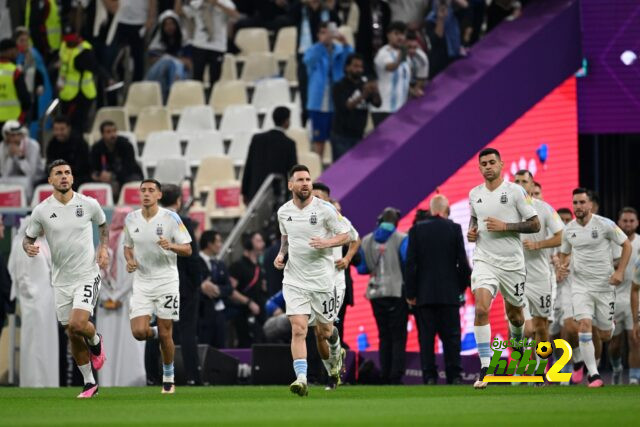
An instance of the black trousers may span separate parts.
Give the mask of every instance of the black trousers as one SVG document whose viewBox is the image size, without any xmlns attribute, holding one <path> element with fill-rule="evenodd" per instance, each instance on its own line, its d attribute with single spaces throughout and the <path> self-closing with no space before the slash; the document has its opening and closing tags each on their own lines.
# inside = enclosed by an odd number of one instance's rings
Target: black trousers
<svg viewBox="0 0 640 427">
<path fill-rule="evenodd" d="M 379 351 L 381 370 L 381 377 L 383 384 L 401 384 L 405 369 L 408 313 L 408 307 L 406 302 L 403 298 L 389 297 L 371 299 L 371 303 L 379 334 Z"/>
<path fill-rule="evenodd" d="M 89 129 L 88 120 L 88 116 L 91 110 L 92 105 L 95 99 L 87 99 L 80 91 L 74 99 L 67 101 L 61 101 L 61 108 L 64 115 L 69 118 L 73 130 L 79 133 L 84 132 Z"/>
<path fill-rule="evenodd" d="M 434 351 L 435 336 L 438 334 L 443 344 L 447 383 L 451 383 L 459 377 L 462 371 L 460 354 L 461 348 L 461 340 L 459 310 L 459 305 L 425 305 L 416 307 L 415 312 L 418 329 L 422 370 L 425 383 L 432 379 L 437 382 L 438 376 Z"/>
<path fill-rule="evenodd" d="M 209 80 L 211 87 L 220 77 L 225 53 L 193 47 L 192 50 L 193 72 L 193 79 L 203 81 L 204 75 L 204 71 L 207 64 L 209 67 Z"/>
<path fill-rule="evenodd" d="M 216 311 L 214 307 L 214 301 L 205 296 L 201 296 L 201 303 L 200 307 L 201 311 L 199 319 L 198 330 L 198 338 L 200 343 L 210 345 L 216 348 L 225 348 L 226 344 L 226 323 L 224 310 Z"/>
<path fill-rule="evenodd" d="M 130 54 L 134 63 L 133 81 L 141 81 L 144 77 L 144 57 L 145 53 L 144 38 L 140 36 L 140 31 L 143 25 L 134 25 L 119 23 L 114 38 L 114 43 L 120 48 L 126 46 L 130 46 Z M 109 62 L 111 67 L 112 66 L 119 49 L 113 52 L 112 55 L 113 56 Z"/>
<path fill-rule="evenodd" d="M 200 363 L 198 355 L 197 336 L 199 297 L 199 288 L 195 292 L 181 293 L 180 310 L 180 319 L 174 328 L 174 339 L 180 343 L 181 347 L 182 357 L 185 370 L 185 375 L 187 382 L 200 383 Z"/>
</svg>

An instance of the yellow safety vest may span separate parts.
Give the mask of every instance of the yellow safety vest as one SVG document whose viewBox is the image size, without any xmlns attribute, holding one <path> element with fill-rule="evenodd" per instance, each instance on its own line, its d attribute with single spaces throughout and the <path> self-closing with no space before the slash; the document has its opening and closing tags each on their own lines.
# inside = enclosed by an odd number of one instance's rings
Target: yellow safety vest
<svg viewBox="0 0 640 427">
<path fill-rule="evenodd" d="M 21 114 L 21 106 L 14 81 L 14 75 L 17 68 L 16 65 L 10 62 L 0 63 L 0 122 L 5 122 L 9 120 L 17 120 Z"/>
<path fill-rule="evenodd" d="M 47 39 L 50 49 L 54 51 L 60 49 L 61 43 L 61 21 L 56 0 L 49 0 L 50 12 L 45 22 L 45 25 L 47 33 Z M 25 26 L 30 29 L 29 24 L 31 8 L 31 0 L 27 0 L 26 5 L 26 22 Z"/>
<path fill-rule="evenodd" d="M 76 57 L 83 51 L 92 49 L 91 44 L 84 40 L 81 44 L 73 48 L 69 48 L 66 43 L 62 44 L 59 55 L 61 60 L 60 79 L 62 88 L 59 93 L 60 100 L 69 101 L 75 98 L 80 90 L 87 99 L 94 99 L 97 94 L 96 88 L 92 72 L 88 71 L 81 72 L 76 69 L 75 64 Z"/>
</svg>

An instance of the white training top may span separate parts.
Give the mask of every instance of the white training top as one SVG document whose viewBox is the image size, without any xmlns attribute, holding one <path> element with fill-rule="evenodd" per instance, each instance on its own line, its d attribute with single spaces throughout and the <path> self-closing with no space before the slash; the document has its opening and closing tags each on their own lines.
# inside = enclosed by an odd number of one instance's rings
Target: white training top
<svg viewBox="0 0 640 427">
<path fill-rule="evenodd" d="M 335 281 L 335 286 L 338 291 L 341 291 L 346 288 L 346 274 L 345 270 L 338 270 L 334 265 L 335 272 L 336 276 Z M 349 228 L 349 235 L 352 242 L 358 239 L 359 235 L 351 223 L 347 218 L 343 216 L 342 218 L 347 224 Z M 333 247 L 333 258 L 335 262 L 343 258 L 342 251 L 342 247 Z"/>
<path fill-rule="evenodd" d="M 149 0 L 128 0 L 120 3 L 120 8 L 118 16 L 118 22 L 131 25 L 144 25 L 148 19 Z"/>
<path fill-rule="evenodd" d="M 172 251 L 162 249 L 157 243 L 161 236 L 170 242 L 178 244 L 191 243 L 191 238 L 186 228 L 177 213 L 164 208 L 158 208 L 156 215 L 147 221 L 143 216 L 141 209 L 129 213 L 125 220 L 125 234 L 124 243 L 125 247 L 133 248 L 135 260 L 138 266 L 134 274 L 134 285 L 136 289 L 148 291 L 157 291 L 161 288 L 175 287 L 178 283 L 177 254 Z"/>
<path fill-rule="evenodd" d="M 332 248 L 322 249 L 314 249 L 309 244 L 312 237 L 330 238 L 336 235 L 349 232 L 349 227 L 344 219 L 331 204 L 312 196 L 313 200 L 301 211 L 291 200 L 284 204 L 278 211 L 278 218 L 281 234 L 288 236 L 289 252 L 289 258 L 284 270 L 284 276 L 283 283 L 304 289 L 314 291 L 329 292 L 333 291 L 335 284 L 335 268 Z"/>
<path fill-rule="evenodd" d="M 533 203 L 533 208 L 536 210 L 541 227 L 539 232 L 531 234 L 520 234 L 521 240 L 537 241 L 543 241 L 558 232 L 563 230 L 564 226 L 559 216 L 549 204 L 539 199 L 532 199 Z M 525 262 L 527 275 L 526 279 L 527 283 L 531 283 L 548 284 L 551 276 L 551 270 L 550 253 L 547 249 L 535 250 L 530 250 L 524 249 Z"/>
<path fill-rule="evenodd" d="M 613 287 L 607 283 L 614 270 L 610 241 L 622 246 L 627 237 L 623 231 L 610 219 L 593 214 L 591 220 L 583 227 L 574 218 L 566 227 L 562 238 L 561 252 L 565 254 L 571 254 L 572 281 L 573 291 L 577 288 L 598 292 L 610 291 Z"/>
<path fill-rule="evenodd" d="M 96 262 L 94 246 L 92 224 L 101 225 L 106 223 L 106 216 L 96 199 L 73 192 L 72 198 L 66 205 L 61 203 L 52 195 L 43 201 L 34 208 L 29 225 L 26 231 L 27 236 L 37 238 L 43 230 L 51 250 L 52 270 L 52 285 L 56 287 L 75 286 L 81 281 L 92 280 L 99 275 L 99 268 Z"/>
<path fill-rule="evenodd" d="M 488 232 L 485 220 L 490 217 L 509 223 L 518 223 L 532 218 L 537 215 L 531 199 L 521 186 L 504 180 L 501 185 L 493 191 L 489 190 L 484 183 L 472 189 L 469 194 L 471 216 L 477 218 L 478 226 L 478 237 L 473 258 L 474 262 L 481 261 L 507 271 L 517 271 L 525 269 L 523 250 L 519 232 Z"/>
<path fill-rule="evenodd" d="M 404 61 L 393 71 L 386 70 L 386 65 L 397 61 L 401 51 L 395 49 L 388 44 L 379 49 L 374 59 L 375 67 L 378 78 L 378 87 L 382 103 L 379 108 L 372 106 L 372 112 L 396 112 L 406 103 L 411 79 L 411 64 L 408 58 Z"/>
<path fill-rule="evenodd" d="M 616 295 L 618 300 L 629 301 L 630 296 L 631 284 L 634 272 L 636 262 L 640 257 L 640 235 L 636 233 L 634 239 L 630 241 L 632 248 L 631 255 L 624 274 L 624 278 L 621 284 L 616 287 Z M 616 257 L 614 253 L 614 259 L 621 257 L 621 246 L 615 245 L 616 249 L 620 248 Z"/>
<path fill-rule="evenodd" d="M 189 7 L 184 8 L 185 12 L 189 18 L 194 18 L 195 24 L 193 38 L 190 42 L 191 45 L 200 49 L 210 50 L 223 53 L 227 51 L 227 26 L 228 16 L 220 7 L 209 4 L 204 0 L 199 1 L 192 1 Z M 230 0 L 218 0 L 219 4 L 231 9 L 236 9 L 235 4 Z M 207 22 L 211 24 L 209 28 L 213 31 L 210 36 Z"/>
</svg>

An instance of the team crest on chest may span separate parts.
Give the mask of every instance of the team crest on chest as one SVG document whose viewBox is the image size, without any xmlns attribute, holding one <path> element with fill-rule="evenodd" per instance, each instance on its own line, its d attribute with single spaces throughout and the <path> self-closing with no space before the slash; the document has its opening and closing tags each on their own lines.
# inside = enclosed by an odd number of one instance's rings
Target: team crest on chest
<svg viewBox="0 0 640 427">
<path fill-rule="evenodd" d="M 163 229 L 162 224 L 158 224 L 156 228 L 156 232 L 157 236 L 161 237 L 163 234 Z"/>
<path fill-rule="evenodd" d="M 78 217 L 82 217 L 84 213 L 82 205 L 77 205 L 76 208 L 76 216 Z"/>
<path fill-rule="evenodd" d="M 506 192 L 501 193 L 500 202 L 502 204 L 507 204 L 508 202 L 508 200 Z"/>
<path fill-rule="evenodd" d="M 598 237 L 598 231 L 595 227 L 591 232 L 591 236 L 593 239 L 597 239 Z"/>
<path fill-rule="evenodd" d="M 316 225 L 317 223 L 317 215 L 314 211 L 312 214 L 311 212 L 310 220 L 309 220 L 311 225 Z"/>
</svg>

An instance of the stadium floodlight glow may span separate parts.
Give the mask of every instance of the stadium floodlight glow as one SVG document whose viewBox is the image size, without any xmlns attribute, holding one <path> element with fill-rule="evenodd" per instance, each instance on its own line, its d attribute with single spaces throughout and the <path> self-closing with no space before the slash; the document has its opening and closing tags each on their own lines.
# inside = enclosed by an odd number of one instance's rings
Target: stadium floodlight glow
<svg viewBox="0 0 640 427">
<path fill-rule="evenodd" d="M 629 50 L 625 50 L 621 55 L 620 58 L 624 65 L 629 66 L 633 64 L 637 59 L 637 54 L 633 51 Z"/>
</svg>

